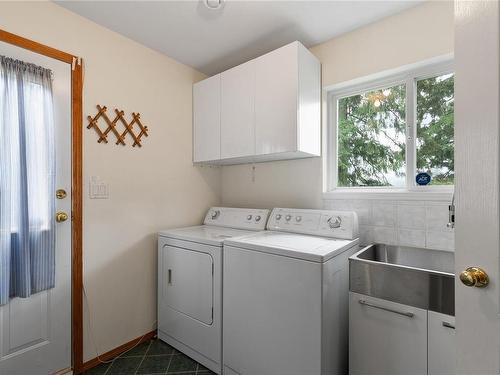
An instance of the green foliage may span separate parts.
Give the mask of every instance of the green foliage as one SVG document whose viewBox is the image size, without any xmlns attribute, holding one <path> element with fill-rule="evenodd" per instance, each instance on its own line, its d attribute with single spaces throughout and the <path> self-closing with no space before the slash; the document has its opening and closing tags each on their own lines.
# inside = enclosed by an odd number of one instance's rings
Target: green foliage
<svg viewBox="0 0 500 375">
<path fill-rule="evenodd" d="M 453 184 L 454 178 L 454 79 L 453 75 L 449 75 L 440 77 L 421 80 L 417 82 L 417 170 L 426 172 L 431 174 L 432 178 L 431 184 Z"/>
<path fill-rule="evenodd" d="M 352 96 L 340 99 L 338 105 L 338 176 L 339 186 L 387 186 L 391 184 L 387 177 L 389 171 L 399 177 L 404 176 L 405 150 L 405 85 L 399 85 L 386 90 L 379 90 Z"/>
<path fill-rule="evenodd" d="M 405 168 L 406 128 L 406 93 L 405 84 L 343 98 L 338 101 L 338 186 L 387 186 L 397 183 L 404 185 Z M 417 84 L 417 170 L 432 174 L 434 184 L 453 184 L 453 75 L 420 80 Z"/>
</svg>

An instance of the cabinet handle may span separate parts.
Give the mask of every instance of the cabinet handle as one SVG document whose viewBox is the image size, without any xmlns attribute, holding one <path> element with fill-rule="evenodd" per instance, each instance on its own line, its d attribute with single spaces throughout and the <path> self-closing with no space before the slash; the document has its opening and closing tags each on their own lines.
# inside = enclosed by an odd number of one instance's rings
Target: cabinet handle
<svg viewBox="0 0 500 375">
<path fill-rule="evenodd" d="M 414 317 L 414 313 L 409 312 L 401 311 L 396 310 L 382 306 L 376 305 L 368 302 L 364 300 L 359 300 L 358 302 L 362 305 L 363 305 L 374 308 L 390 312 L 405 316 L 411 318 L 413 318 Z"/>
<path fill-rule="evenodd" d="M 442 326 L 447 328 L 454 329 L 455 329 L 455 326 L 452 324 L 448 322 L 443 321 L 442 324 Z"/>
<path fill-rule="evenodd" d="M 172 282 L 172 270 L 170 269 L 168 269 L 168 284 L 170 284 L 171 286 Z"/>
</svg>

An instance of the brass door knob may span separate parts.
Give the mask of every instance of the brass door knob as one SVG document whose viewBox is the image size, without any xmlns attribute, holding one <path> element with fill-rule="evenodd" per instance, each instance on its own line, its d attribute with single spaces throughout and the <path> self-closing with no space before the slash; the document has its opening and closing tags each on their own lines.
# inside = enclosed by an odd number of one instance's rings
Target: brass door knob
<svg viewBox="0 0 500 375">
<path fill-rule="evenodd" d="M 68 214 L 64 212 L 57 212 L 55 218 L 56 218 L 56 222 L 63 222 L 67 220 L 68 218 Z"/>
<path fill-rule="evenodd" d="M 486 272 L 482 269 L 478 267 L 469 267 L 460 273 L 460 279 L 464 285 L 471 287 L 483 287 L 487 286 L 489 282 L 489 278 Z"/>
</svg>

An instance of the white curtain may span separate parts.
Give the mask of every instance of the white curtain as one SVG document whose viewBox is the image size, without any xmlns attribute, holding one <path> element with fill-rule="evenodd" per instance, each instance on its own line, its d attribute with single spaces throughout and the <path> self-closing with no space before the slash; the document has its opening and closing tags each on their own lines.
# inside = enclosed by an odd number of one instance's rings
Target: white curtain
<svg viewBox="0 0 500 375">
<path fill-rule="evenodd" d="M 12 297 L 29 297 L 31 294 L 54 287 L 55 281 L 55 237 L 54 233 L 55 189 L 55 169 L 54 130 L 51 71 L 42 67 L 5 57 L 0 55 L 0 305 L 7 303 Z"/>
</svg>

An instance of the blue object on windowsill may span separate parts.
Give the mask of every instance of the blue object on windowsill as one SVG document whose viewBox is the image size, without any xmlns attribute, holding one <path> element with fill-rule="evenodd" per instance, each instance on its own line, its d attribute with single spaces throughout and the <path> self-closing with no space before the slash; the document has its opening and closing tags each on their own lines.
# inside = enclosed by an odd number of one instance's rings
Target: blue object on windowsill
<svg viewBox="0 0 500 375">
<path fill-rule="evenodd" d="M 417 185 L 423 186 L 428 185 L 431 181 L 431 175 L 425 172 L 421 172 L 423 173 L 418 173 L 416 177 L 416 181 Z"/>
</svg>

